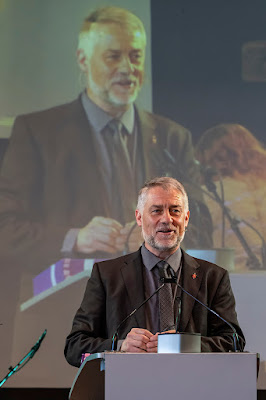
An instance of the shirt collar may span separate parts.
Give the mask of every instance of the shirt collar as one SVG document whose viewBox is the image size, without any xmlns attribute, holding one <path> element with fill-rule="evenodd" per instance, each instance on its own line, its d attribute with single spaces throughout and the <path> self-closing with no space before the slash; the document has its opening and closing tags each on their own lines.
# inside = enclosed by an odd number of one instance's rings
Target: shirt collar
<svg viewBox="0 0 266 400">
<path fill-rule="evenodd" d="M 151 271 L 157 264 L 161 259 L 147 249 L 143 243 L 141 250 L 142 259 L 145 267 L 149 270 Z M 180 266 L 182 257 L 182 253 L 180 248 L 178 248 L 175 252 L 165 259 L 170 266 L 172 267 L 175 272 L 177 272 Z"/>
<path fill-rule="evenodd" d="M 84 109 L 86 113 L 88 119 L 93 128 L 97 132 L 101 132 L 111 120 L 115 119 L 98 106 L 90 99 L 84 90 L 81 95 L 81 101 Z M 132 103 L 128 110 L 123 113 L 119 118 L 119 119 L 123 124 L 129 134 L 133 133 L 135 118 L 135 109 Z"/>
</svg>

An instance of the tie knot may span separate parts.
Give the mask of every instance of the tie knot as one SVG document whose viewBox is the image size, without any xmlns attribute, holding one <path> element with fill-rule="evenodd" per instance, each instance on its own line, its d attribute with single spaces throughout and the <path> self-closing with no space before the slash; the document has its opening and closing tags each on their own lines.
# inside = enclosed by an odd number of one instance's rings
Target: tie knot
<svg viewBox="0 0 266 400">
<path fill-rule="evenodd" d="M 169 275 L 167 273 L 168 267 L 169 269 L 169 264 L 164 260 L 162 260 L 158 262 L 157 265 L 157 266 L 159 269 L 160 270 L 164 272 L 164 276 L 165 276 Z"/>
<path fill-rule="evenodd" d="M 121 121 L 117 119 L 114 119 L 109 122 L 109 126 L 111 130 L 114 134 L 117 133 L 121 132 L 122 128 L 123 125 Z"/>
</svg>

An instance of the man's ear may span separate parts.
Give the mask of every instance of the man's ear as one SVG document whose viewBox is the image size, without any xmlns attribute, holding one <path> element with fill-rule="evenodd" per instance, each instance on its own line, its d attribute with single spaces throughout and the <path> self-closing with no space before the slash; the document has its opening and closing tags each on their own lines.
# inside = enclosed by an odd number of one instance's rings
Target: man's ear
<svg viewBox="0 0 266 400">
<path fill-rule="evenodd" d="M 87 60 L 87 58 L 83 49 L 82 48 L 78 48 L 77 51 L 77 61 L 80 68 L 82 72 L 87 72 L 88 65 Z"/>
<path fill-rule="evenodd" d="M 137 211 L 136 209 L 135 214 L 137 225 L 141 227 L 142 225 L 142 219 L 141 214 L 138 209 Z"/>
<path fill-rule="evenodd" d="M 185 227 L 189 226 L 188 225 L 190 215 L 190 211 L 187 211 L 185 218 Z"/>
</svg>

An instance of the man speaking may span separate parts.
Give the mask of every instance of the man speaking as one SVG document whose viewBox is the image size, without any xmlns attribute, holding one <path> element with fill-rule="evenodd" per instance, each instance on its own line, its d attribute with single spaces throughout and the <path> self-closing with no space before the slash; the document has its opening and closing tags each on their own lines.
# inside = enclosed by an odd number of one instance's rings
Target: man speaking
<svg viewBox="0 0 266 400">
<path fill-rule="evenodd" d="M 77 53 L 78 64 L 85 78 L 86 89 L 73 102 L 46 110 L 18 117 L 15 122 L 9 146 L 3 161 L 0 179 L 0 238 L 2 245 L 2 254 L 12 259 L 12 263 L 17 262 L 20 269 L 24 265 L 35 273 L 65 256 L 75 258 L 108 258 L 122 252 L 127 245 L 132 250 L 136 250 L 140 244 L 139 228 L 131 232 L 138 188 L 148 179 L 158 175 L 169 174 L 181 178 L 188 187 L 196 217 L 187 236 L 187 247 L 210 247 L 212 243 L 210 216 L 200 193 L 194 189 L 193 182 L 198 181 L 199 174 L 195 163 L 190 133 L 178 124 L 137 108 L 134 103 L 143 84 L 146 38 L 144 27 L 140 19 L 127 10 L 115 7 L 104 7 L 93 12 L 85 19 L 80 32 Z M 165 149 L 173 155 L 176 165 L 165 156 Z M 202 224 L 207 227 L 202 233 Z"/>
<path fill-rule="evenodd" d="M 238 324 L 234 299 L 227 271 L 216 265 L 203 260 L 193 258 L 180 249 L 180 244 L 184 238 L 190 215 L 187 193 L 181 183 L 171 177 L 160 177 L 147 182 L 140 190 L 136 212 L 136 220 L 142 231 L 144 243 L 138 251 L 115 259 L 95 264 L 81 305 L 74 318 L 72 330 L 66 341 L 65 354 L 67 361 L 74 366 L 79 366 L 82 354 L 98 352 L 111 349 L 112 337 L 124 319 L 159 287 L 161 270 L 170 266 L 174 271 L 181 285 L 187 291 L 203 303 L 207 305 L 233 326 L 239 337 L 240 347 L 244 348 L 244 336 Z M 233 332 L 227 324 L 184 293 L 179 293 L 181 304 L 181 312 L 178 316 L 176 285 L 165 285 L 158 293 L 122 325 L 118 331 L 122 351 L 131 352 L 157 352 L 157 333 L 174 329 L 176 317 L 179 318 L 179 331 L 184 332 L 201 333 L 201 348 L 203 352 L 216 352 L 234 350 Z"/>
</svg>

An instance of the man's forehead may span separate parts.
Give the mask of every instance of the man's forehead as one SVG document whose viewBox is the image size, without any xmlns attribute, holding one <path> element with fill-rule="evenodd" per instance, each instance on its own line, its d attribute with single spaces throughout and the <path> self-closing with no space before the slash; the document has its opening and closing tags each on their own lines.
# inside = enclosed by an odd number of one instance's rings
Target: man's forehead
<svg viewBox="0 0 266 400">
<path fill-rule="evenodd" d="M 90 29 L 87 33 L 93 40 L 98 41 L 113 41 L 114 39 L 123 40 L 129 40 L 132 42 L 142 46 L 145 45 L 145 34 L 142 29 L 137 27 L 138 26 L 133 26 L 125 24 L 121 24 L 113 22 L 96 22 L 91 25 Z"/>
<path fill-rule="evenodd" d="M 184 200 L 184 197 L 182 193 L 178 190 L 173 188 L 165 189 L 161 187 L 153 187 L 155 188 L 150 188 L 147 193 L 146 202 L 149 202 L 150 204 L 159 205 L 169 204 L 174 205 L 183 204 Z"/>
</svg>

